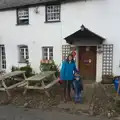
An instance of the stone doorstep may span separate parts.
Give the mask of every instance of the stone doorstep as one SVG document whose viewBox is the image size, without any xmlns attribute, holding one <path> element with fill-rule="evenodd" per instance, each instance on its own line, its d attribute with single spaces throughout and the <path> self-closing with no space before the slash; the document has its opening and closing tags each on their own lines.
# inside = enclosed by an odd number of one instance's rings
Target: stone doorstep
<svg viewBox="0 0 120 120">
<path fill-rule="evenodd" d="M 89 110 L 89 105 L 87 104 L 75 104 L 71 102 L 69 103 L 60 103 L 57 107 L 61 109 L 68 110 L 74 109 L 76 111 L 88 112 Z"/>
<path fill-rule="evenodd" d="M 120 120 L 120 115 L 119 117 L 115 117 L 114 120 Z"/>
<path fill-rule="evenodd" d="M 73 100 L 72 102 L 66 102 L 68 103 L 61 102 L 57 107 L 57 108 L 67 110 L 71 110 L 80 111 L 86 113 L 90 112 L 89 111 L 89 103 L 91 102 L 93 93 L 94 92 L 93 88 L 94 90 L 94 84 L 85 84 L 84 87 L 83 96 L 82 94 L 83 98 L 83 102 L 85 103 L 81 104 L 74 104 Z"/>
</svg>

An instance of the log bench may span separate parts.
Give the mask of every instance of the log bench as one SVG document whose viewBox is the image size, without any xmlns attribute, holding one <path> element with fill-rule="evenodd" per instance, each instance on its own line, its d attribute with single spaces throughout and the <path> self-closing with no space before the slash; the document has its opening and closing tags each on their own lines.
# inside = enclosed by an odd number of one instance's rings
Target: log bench
<svg viewBox="0 0 120 120">
<path fill-rule="evenodd" d="M 25 79 L 27 83 L 27 85 L 25 87 L 24 96 L 29 88 L 30 89 L 44 91 L 47 96 L 50 97 L 50 95 L 48 91 L 51 87 L 52 89 L 52 85 L 53 87 L 58 81 L 55 75 L 55 71 L 44 71 L 46 72 L 42 72 L 38 74 L 33 76 L 26 79 Z M 50 76 L 52 76 L 52 81 L 50 78 L 49 80 Z M 32 82 L 34 82 L 34 84 L 29 84 Z M 47 84 L 44 83 L 47 81 Z"/>
<path fill-rule="evenodd" d="M 10 98 L 11 95 L 9 91 L 9 90 L 13 89 L 17 87 L 21 87 L 26 85 L 26 80 L 25 82 L 26 76 L 25 75 L 25 71 L 13 71 L 15 72 L 5 73 L 5 74 L 0 76 L 0 91 L 6 91 L 7 94 Z M 14 81 L 16 81 L 16 82 L 11 85 L 8 86 L 6 82 L 6 80 L 10 82 L 13 80 Z M 15 78 L 20 75 L 24 76 L 22 77 L 24 78 L 18 81 L 17 81 L 18 80 L 13 78 Z"/>
</svg>

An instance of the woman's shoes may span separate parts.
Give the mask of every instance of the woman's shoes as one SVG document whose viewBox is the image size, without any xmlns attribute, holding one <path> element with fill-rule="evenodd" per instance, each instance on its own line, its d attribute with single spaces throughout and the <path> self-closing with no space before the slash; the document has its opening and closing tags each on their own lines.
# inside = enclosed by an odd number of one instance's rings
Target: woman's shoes
<svg viewBox="0 0 120 120">
<path fill-rule="evenodd" d="M 66 97 L 64 97 L 64 103 L 68 102 L 67 101 Z"/>
<path fill-rule="evenodd" d="M 72 98 L 70 97 L 67 98 L 68 101 L 72 101 Z"/>
<path fill-rule="evenodd" d="M 72 98 L 70 97 L 64 97 L 64 101 L 65 103 L 69 101 L 72 101 Z"/>
</svg>

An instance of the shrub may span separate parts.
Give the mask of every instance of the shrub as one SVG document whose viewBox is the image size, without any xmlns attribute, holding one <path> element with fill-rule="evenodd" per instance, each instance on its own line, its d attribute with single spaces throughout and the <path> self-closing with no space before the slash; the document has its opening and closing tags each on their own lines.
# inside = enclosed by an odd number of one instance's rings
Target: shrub
<svg viewBox="0 0 120 120">
<path fill-rule="evenodd" d="M 57 66 L 53 60 L 42 60 L 40 64 L 40 71 L 55 71 L 55 74 L 57 78 L 59 75 L 59 70 Z"/>
<path fill-rule="evenodd" d="M 112 84 L 114 79 L 113 75 L 103 75 L 102 78 L 102 82 L 100 83 L 105 84 Z"/>
<path fill-rule="evenodd" d="M 20 67 L 18 67 L 12 66 L 11 71 L 14 72 L 12 71 L 17 71 L 22 70 L 20 71 L 25 71 L 26 78 L 27 77 L 31 77 L 33 75 L 32 71 L 33 71 L 30 65 L 27 65 L 23 67 L 18 68 Z"/>
<path fill-rule="evenodd" d="M 19 67 L 12 66 L 11 70 L 12 72 L 15 71 L 19 70 Z"/>
<path fill-rule="evenodd" d="M 27 71 L 25 73 L 26 77 L 31 77 L 33 75 L 31 66 L 29 65 L 25 66 L 20 68 L 21 71 Z"/>
</svg>

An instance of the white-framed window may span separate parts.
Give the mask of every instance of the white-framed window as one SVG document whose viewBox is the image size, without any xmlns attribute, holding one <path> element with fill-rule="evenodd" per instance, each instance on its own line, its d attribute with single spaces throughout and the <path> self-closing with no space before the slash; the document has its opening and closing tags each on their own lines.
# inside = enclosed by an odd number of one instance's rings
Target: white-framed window
<svg viewBox="0 0 120 120">
<path fill-rule="evenodd" d="M 53 60 L 53 47 L 42 47 L 42 54 L 43 60 Z"/>
<path fill-rule="evenodd" d="M 28 61 L 29 57 L 28 46 L 24 45 L 20 45 L 18 46 L 19 48 L 19 62 L 22 63 L 26 63 Z"/>
<path fill-rule="evenodd" d="M 0 45 L 0 62 L 1 60 L 0 67 L 2 69 L 6 69 L 6 59 L 5 46 L 4 45 Z"/>
<path fill-rule="evenodd" d="M 20 25 L 24 25 L 29 24 L 29 9 L 27 8 L 21 8 L 17 9 L 17 24 Z"/>
<path fill-rule="evenodd" d="M 60 20 L 60 5 L 47 5 L 46 8 L 46 22 L 59 22 Z"/>
</svg>

